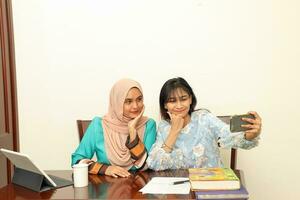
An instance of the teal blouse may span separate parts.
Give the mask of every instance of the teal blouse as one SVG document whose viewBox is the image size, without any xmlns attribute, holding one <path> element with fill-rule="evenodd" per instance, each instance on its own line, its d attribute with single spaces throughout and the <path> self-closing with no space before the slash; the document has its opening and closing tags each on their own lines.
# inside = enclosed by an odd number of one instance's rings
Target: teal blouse
<svg viewBox="0 0 300 200">
<path fill-rule="evenodd" d="M 110 165 L 110 163 L 107 157 L 107 156 L 104 143 L 105 143 L 103 134 L 102 119 L 99 117 L 95 117 L 90 124 L 87 129 L 82 140 L 79 145 L 75 152 L 72 155 L 72 161 L 71 165 L 73 166 L 77 161 L 85 158 L 87 159 L 91 159 L 94 155 L 96 152 L 97 162 L 99 162 L 108 165 Z M 150 118 L 149 118 L 148 122 L 147 120 L 144 136 L 144 140 L 143 142 L 147 151 L 148 152 L 149 152 L 156 139 L 156 124 L 154 120 Z M 135 169 L 135 167 L 134 167 L 130 169 Z"/>
</svg>

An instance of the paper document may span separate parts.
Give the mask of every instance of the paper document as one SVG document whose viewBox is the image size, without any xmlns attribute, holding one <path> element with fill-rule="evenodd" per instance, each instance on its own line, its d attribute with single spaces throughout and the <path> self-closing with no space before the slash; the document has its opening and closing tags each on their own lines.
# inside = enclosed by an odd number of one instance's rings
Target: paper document
<svg viewBox="0 0 300 200">
<path fill-rule="evenodd" d="M 191 183 L 187 182 L 180 184 L 175 185 L 173 184 L 174 182 L 188 180 L 188 178 L 184 177 L 153 177 L 143 188 L 138 191 L 142 192 L 144 194 L 189 194 L 190 190 L 190 184 Z"/>
</svg>

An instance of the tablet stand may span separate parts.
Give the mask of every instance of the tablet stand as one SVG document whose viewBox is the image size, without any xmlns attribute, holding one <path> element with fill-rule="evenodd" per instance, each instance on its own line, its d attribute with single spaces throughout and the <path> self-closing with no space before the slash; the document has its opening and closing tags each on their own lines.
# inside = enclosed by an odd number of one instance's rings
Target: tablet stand
<svg viewBox="0 0 300 200">
<path fill-rule="evenodd" d="M 41 192 L 46 190 L 47 189 L 54 188 L 53 186 L 48 183 L 43 175 L 26 170 L 16 167 L 15 168 L 14 175 L 12 181 L 12 183 L 16 184 L 35 191 L 37 192 Z"/>
</svg>

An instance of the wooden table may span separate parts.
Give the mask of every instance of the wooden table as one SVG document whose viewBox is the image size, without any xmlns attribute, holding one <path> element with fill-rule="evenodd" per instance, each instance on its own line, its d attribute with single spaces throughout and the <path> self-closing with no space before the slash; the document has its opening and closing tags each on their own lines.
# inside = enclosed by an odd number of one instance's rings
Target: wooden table
<svg viewBox="0 0 300 200">
<path fill-rule="evenodd" d="M 127 178 L 114 178 L 107 176 L 89 175 L 89 183 L 88 187 L 79 188 L 75 188 L 72 186 L 65 187 L 40 193 L 32 191 L 27 189 L 11 183 L 4 187 L 0 189 L 0 200 L 25 199 L 159 199 L 195 199 L 195 196 L 193 192 L 187 195 L 179 194 L 170 194 L 166 195 L 160 194 L 159 195 L 153 194 L 142 194 L 141 192 L 137 192 L 153 177 L 163 176 L 176 177 L 188 177 L 188 170 L 169 170 L 157 172 L 149 170 L 148 171 L 135 173 L 131 177 Z M 65 178 L 71 180 L 72 170 L 57 170 L 55 171 L 49 171 L 46 173 Z M 242 178 L 240 170 L 234 171 Z"/>
</svg>

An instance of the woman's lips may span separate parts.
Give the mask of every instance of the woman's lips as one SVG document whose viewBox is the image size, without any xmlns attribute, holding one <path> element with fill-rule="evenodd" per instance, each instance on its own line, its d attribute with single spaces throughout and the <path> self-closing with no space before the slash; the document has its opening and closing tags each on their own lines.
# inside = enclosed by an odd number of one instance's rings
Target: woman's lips
<svg viewBox="0 0 300 200">
<path fill-rule="evenodd" d="M 187 109 L 183 109 L 179 110 L 174 110 L 175 113 L 181 113 L 185 111 Z"/>
</svg>

